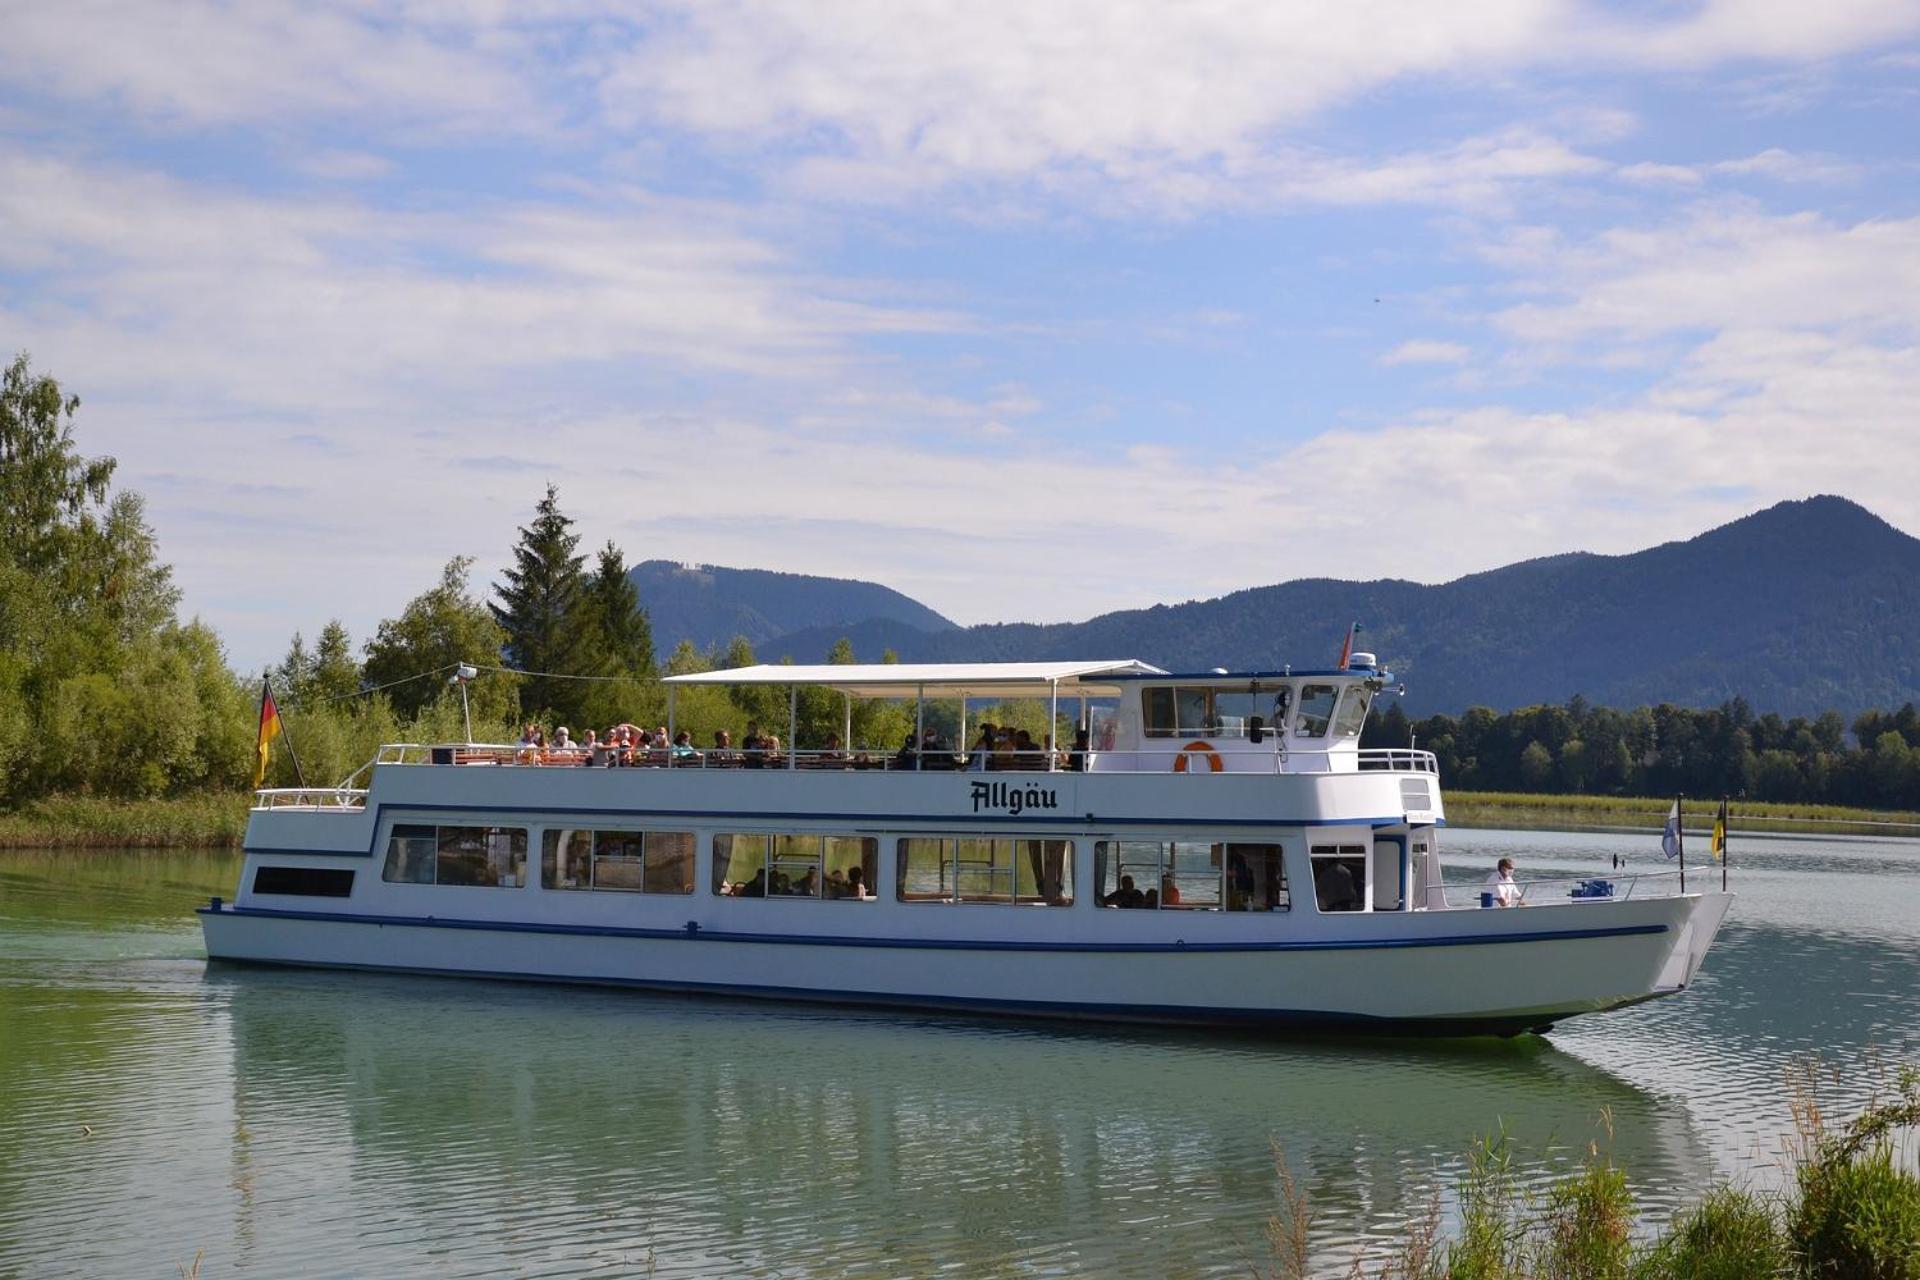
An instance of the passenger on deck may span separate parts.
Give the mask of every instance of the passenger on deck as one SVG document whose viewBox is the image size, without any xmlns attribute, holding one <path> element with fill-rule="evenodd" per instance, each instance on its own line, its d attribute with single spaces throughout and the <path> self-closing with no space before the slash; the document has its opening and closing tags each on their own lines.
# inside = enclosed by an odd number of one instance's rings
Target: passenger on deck
<svg viewBox="0 0 1920 1280">
<path fill-rule="evenodd" d="M 762 737 L 757 722 L 750 722 L 745 736 L 742 741 L 742 766 L 748 768 L 764 768 L 766 763 L 766 744 Z"/>
<path fill-rule="evenodd" d="M 1352 874 L 1343 860 L 1335 859 L 1326 862 L 1316 876 L 1316 891 L 1319 909 L 1324 912 L 1349 911 L 1358 910 L 1360 903 Z"/>
<path fill-rule="evenodd" d="M 692 745 L 690 731 L 680 730 L 674 737 L 670 755 L 673 764 L 680 766 L 697 763 L 700 759 L 700 752 Z"/>
<path fill-rule="evenodd" d="M 713 747 L 708 757 L 708 764 L 721 767 L 736 767 L 739 761 L 733 750 L 729 731 L 722 729 L 714 732 Z"/>
<path fill-rule="evenodd" d="M 575 744 L 572 742 L 569 727 L 561 726 L 556 729 L 552 745 L 552 751 L 566 751 L 570 752 L 575 749 Z"/>
<path fill-rule="evenodd" d="M 844 749 L 838 734 L 829 734 L 825 742 L 824 748 L 815 759 L 821 767 L 840 767 L 850 762 L 850 757 Z"/>
<path fill-rule="evenodd" d="M 1068 771 L 1085 771 L 1090 742 L 1089 730 L 1083 727 L 1076 730 L 1073 746 L 1067 758 L 1066 767 Z"/>
<path fill-rule="evenodd" d="M 1122 875 L 1117 889 L 1102 900 L 1105 906 L 1120 908 L 1139 908 L 1145 904 L 1145 895 L 1137 888 L 1132 875 Z"/>
<path fill-rule="evenodd" d="M 590 728 L 584 741 L 581 745 L 584 756 L 582 763 L 589 766 L 603 764 L 604 752 L 604 745 L 600 742 L 597 731 Z"/>
<path fill-rule="evenodd" d="M 1045 767 L 1043 754 L 1028 730 L 1021 729 L 1016 732 L 1014 742 L 1014 767 L 1023 770 L 1040 770 Z"/>
<path fill-rule="evenodd" d="M 904 738 L 902 747 L 895 757 L 893 765 L 893 769 L 910 771 L 915 768 L 918 756 L 914 735 L 910 729 Z"/>
<path fill-rule="evenodd" d="M 1499 907 L 1508 907 L 1520 905 L 1523 893 L 1513 877 L 1515 863 L 1509 858 L 1502 857 L 1498 862 L 1495 871 L 1489 874 L 1483 885 L 1483 894 L 1491 894 L 1492 905 Z"/>
<path fill-rule="evenodd" d="M 985 771 L 989 765 L 995 742 L 995 725 L 982 722 L 980 736 L 970 756 L 968 765 L 969 771 Z"/>
<path fill-rule="evenodd" d="M 1001 727 L 996 735 L 990 768 L 997 770 L 1008 770 L 1015 767 L 1014 752 L 1014 733 L 1010 727 Z"/>
</svg>

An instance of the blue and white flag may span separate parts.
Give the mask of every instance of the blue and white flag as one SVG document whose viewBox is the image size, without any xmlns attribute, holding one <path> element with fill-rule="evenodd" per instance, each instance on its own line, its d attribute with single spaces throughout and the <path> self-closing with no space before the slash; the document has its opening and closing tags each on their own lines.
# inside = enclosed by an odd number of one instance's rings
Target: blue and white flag
<svg viewBox="0 0 1920 1280">
<path fill-rule="evenodd" d="M 1681 809 L 1679 800 L 1676 798 L 1666 820 L 1661 842 L 1663 851 L 1669 859 L 1676 857 L 1681 852 Z"/>
</svg>

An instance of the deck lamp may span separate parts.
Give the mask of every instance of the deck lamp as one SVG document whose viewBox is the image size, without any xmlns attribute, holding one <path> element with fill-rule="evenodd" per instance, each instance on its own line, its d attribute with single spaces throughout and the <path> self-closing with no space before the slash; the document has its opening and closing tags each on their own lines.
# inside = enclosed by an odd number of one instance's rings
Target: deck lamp
<svg viewBox="0 0 1920 1280">
<path fill-rule="evenodd" d="M 461 695 L 466 742 L 470 746 L 473 742 L 473 737 L 467 691 L 467 683 L 477 676 L 478 672 L 474 666 L 463 662 L 456 665 L 455 674 L 449 678 L 449 683 L 458 686 Z"/>
</svg>

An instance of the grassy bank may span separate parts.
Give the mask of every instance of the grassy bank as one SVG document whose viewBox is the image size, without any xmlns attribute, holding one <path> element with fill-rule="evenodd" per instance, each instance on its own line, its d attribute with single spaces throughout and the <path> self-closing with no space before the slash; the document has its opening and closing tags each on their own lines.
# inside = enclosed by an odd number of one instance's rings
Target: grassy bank
<svg viewBox="0 0 1920 1280">
<path fill-rule="evenodd" d="M 0 848 L 201 848 L 240 847 L 245 828 L 251 794 L 236 792 L 136 801 L 73 797 L 56 797 L 30 803 L 20 809 L 0 813 Z"/>
<path fill-rule="evenodd" d="M 1672 797 L 1636 797 L 1447 791 L 1445 797 L 1448 822 L 1455 826 L 1558 828 L 1593 826 L 1661 827 L 1672 804 Z M 1809 833 L 1853 830 L 1920 835 L 1920 813 L 1888 812 L 1839 806 L 1777 803 L 1737 799 L 1729 802 L 1730 823 L 1735 829 Z M 1687 799 L 1682 806 L 1685 825 L 1691 831 L 1710 828 L 1718 808 L 1718 798 Z"/>
<path fill-rule="evenodd" d="M 1522 1189 L 1515 1175 L 1513 1153 L 1503 1138 L 1479 1145 L 1453 1191 L 1458 1217 L 1446 1232 L 1438 1198 L 1410 1222 L 1392 1257 L 1353 1261 L 1344 1273 L 1353 1280 L 1920 1280 L 1920 1181 L 1911 1168 L 1911 1139 L 1920 1126 L 1920 1075 L 1907 1066 L 1883 1097 L 1844 1125 L 1832 1125 L 1814 1097 L 1818 1071 L 1810 1065 L 1789 1079 L 1796 1133 L 1786 1146 L 1788 1185 L 1767 1194 L 1721 1183 L 1661 1224 L 1639 1212 L 1626 1174 L 1595 1144 L 1580 1165 L 1540 1188 Z M 1281 1161 L 1279 1168 L 1281 1210 L 1267 1224 L 1275 1264 L 1263 1273 L 1275 1280 L 1301 1280 L 1331 1272 L 1317 1265 L 1308 1235 L 1316 1213 Z"/>
</svg>

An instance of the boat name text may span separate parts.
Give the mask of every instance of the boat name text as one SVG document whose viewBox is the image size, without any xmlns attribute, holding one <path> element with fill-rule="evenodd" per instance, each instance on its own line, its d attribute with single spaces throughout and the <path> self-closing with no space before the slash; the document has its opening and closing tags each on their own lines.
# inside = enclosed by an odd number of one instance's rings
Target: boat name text
<svg viewBox="0 0 1920 1280">
<path fill-rule="evenodd" d="M 971 785 L 972 812 L 979 813 L 982 809 L 1001 810 L 1016 816 L 1028 810 L 1047 809 L 1058 809 L 1057 792 L 1054 788 L 998 782 L 975 781 Z"/>
</svg>

